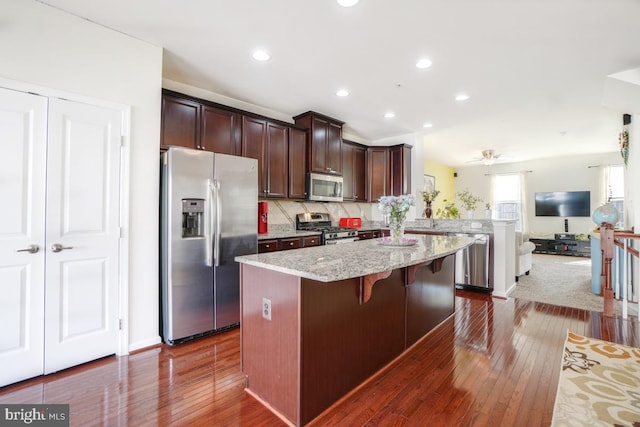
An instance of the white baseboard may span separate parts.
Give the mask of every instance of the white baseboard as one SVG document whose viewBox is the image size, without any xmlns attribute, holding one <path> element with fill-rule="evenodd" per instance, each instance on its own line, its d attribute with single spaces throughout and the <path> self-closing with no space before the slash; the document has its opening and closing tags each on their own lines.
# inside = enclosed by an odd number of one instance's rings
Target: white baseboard
<svg viewBox="0 0 640 427">
<path fill-rule="evenodd" d="M 135 343 L 131 343 L 129 346 L 129 352 L 131 352 L 135 351 L 160 344 L 162 342 L 160 336 L 158 336 L 147 340 L 141 341 Z"/>
</svg>

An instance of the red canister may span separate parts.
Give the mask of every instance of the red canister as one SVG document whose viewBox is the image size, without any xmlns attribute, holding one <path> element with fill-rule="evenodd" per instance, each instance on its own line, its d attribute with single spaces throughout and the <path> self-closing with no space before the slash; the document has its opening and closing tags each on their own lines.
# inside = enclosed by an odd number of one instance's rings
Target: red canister
<svg viewBox="0 0 640 427">
<path fill-rule="evenodd" d="M 262 202 L 258 202 L 258 234 L 268 234 L 268 203 L 264 201 L 260 201 Z"/>
</svg>

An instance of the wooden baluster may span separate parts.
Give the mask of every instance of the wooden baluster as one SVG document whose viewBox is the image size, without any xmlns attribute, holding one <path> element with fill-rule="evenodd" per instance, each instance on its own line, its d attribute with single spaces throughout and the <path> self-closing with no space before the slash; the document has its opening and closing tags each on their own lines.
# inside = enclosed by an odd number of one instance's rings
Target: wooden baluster
<svg viewBox="0 0 640 427">
<path fill-rule="evenodd" d="M 612 286 L 612 276 L 611 267 L 613 255 L 614 239 L 614 233 L 612 225 L 604 223 L 600 226 L 601 248 L 603 261 L 602 264 L 601 287 L 604 298 L 604 316 L 613 317 L 614 312 L 613 305 L 613 300 L 614 298 Z"/>
</svg>

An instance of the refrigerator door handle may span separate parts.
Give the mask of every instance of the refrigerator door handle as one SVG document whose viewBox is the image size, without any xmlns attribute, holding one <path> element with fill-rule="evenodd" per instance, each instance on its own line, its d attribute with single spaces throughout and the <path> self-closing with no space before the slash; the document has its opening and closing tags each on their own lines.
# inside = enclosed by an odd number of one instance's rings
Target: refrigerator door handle
<svg viewBox="0 0 640 427">
<path fill-rule="evenodd" d="M 210 179 L 207 179 L 207 207 L 208 212 L 207 219 L 205 222 L 205 240 L 206 238 L 205 245 L 205 263 L 207 267 L 213 267 L 213 252 L 212 248 L 214 237 L 214 211 L 213 202 L 214 198 L 213 191 L 213 185 Z"/>
<path fill-rule="evenodd" d="M 220 184 L 218 180 L 214 180 L 213 185 L 215 196 L 216 201 L 215 222 L 214 243 L 213 252 L 214 266 L 217 267 L 220 265 L 220 245 L 221 223 L 221 212 L 220 189 Z"/>
</svg>

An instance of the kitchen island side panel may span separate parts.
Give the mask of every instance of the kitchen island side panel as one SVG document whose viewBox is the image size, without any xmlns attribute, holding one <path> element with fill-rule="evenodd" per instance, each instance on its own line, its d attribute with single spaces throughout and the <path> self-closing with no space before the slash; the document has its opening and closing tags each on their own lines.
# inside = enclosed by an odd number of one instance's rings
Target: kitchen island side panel
<svg viewBox="0 0 640 427">
<path fill-rule="evenodd" d="M 438 262 L 428 263 L 417 268 L 414 283 L 407 283 L 406 337 L 406 348 L 410 347 L 432 330 L 447 318 L 455 312 L 455 288 L 454 284 L 455 255 L 449 255 L 442 260 L 442 264 L 438 266 Z"/>
<path fill-rule="evenodd" d="M 396 269 L 388 278 L 379 280 L 373 286 L 370 300 L 361 304 L 360 295 L 363 278 L 356 278 L 327 283 L 302 278 L 301 325 L 302 340 L 301 369 L 301 424 L 309 422 L 336 401 L 359 385 L 402 353 L 404 349 L 405 290 L 404 286 L 406 269 Z"/>
<path fill-rule="evenodd" d="M 277 412 L 295 424 L 300 425 L 300 350 L 299 307 L 300 277 L 241 263 L 241 310 L 241 359 L 242 369 L 248 378 L 247 390 L 267 403 Z M 269 299 L 271 306 L 271 321 L 263 318 L 263 298 Z"/>
</svg>

